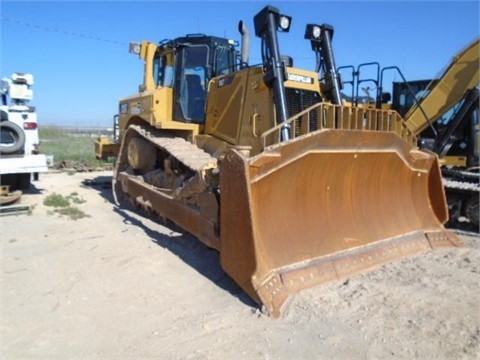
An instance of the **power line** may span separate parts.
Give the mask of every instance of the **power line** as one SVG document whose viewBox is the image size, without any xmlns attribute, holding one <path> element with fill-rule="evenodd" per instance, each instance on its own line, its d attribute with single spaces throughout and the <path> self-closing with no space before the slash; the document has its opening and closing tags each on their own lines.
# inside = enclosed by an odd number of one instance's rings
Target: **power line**
<svg viewBox="0 0 480 360">
<path fill-rule="evenodd" d="M 23 26 L 38 30 L 53 32 L 65 35 L 79 37 L 84 39 L 105 42 L 123 46 L 127 45 L 130 43 L 120 41 L 103 38 L 84 34 L 70 31 L 61 29 L 57 29 L 27 22 L 3 16 L 0 15 L 0 21 L 4 22 L 8 22 L 14 24 Z M 298 57 L 294 59 L 298 61 L 307 60 L 311 60 L 311 57 Z M 261 57 L 251 57 L 250 60 L 261 60 Z"/>
<path fill-rule="evenodd" d="M 38 30 L 48 31 L 66 35 L 84 38 L 84 39 L 97 41 L 106 42 L 124 46 L 129 44 L 128 43 L 114 40 L 107 39 L 89 35 L 79 33 L 70 31 L 43 26 L 14 19 L 2 16 L 0 16 L 0 20 L 3 21 L 27 27 Z"/>
</svg>

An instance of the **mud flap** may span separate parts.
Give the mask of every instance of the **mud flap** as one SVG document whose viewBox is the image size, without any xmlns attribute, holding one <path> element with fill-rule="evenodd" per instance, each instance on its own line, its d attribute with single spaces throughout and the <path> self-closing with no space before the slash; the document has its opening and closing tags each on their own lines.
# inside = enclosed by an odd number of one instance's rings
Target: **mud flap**
<svg viewBox="0 0 480 360">
<path fill-rule="evenodd" d="M 457 237 L 444 229 L 448 214 L 442 182 L 436 156 L 413 148 L 393 133 L 354 131 L 323 130 L 303 136 L 268 149 L 259 155 L 248 159 L 234 149 L 227 154 L 221 164 L 220 178 L 221 204 L 221 236 L 220 253 L 222 268 L 255 300 L 264 306 L 273 317 L 278 317 L 285 302 L 298 291 L 372 269 L 393 260 L 441 246 L 462 246 Z"/>
</svg>

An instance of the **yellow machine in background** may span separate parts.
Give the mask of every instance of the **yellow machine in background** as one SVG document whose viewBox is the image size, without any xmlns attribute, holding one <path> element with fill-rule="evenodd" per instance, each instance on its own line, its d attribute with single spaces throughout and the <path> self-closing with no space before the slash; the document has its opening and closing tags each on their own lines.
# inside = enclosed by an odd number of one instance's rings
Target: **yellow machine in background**
<svg viewBox="0 0 480 360">
<path fill-rule="evenodd" d="M 426 87 L 424 94 L 417 103 L 413 105 L 405 116 L 407 126 L 418 136 L 432 124 L 437 122 L 444 114 L 463 99 L 467 90 L 474 89 L 480 84 L 480 40 L 476 39 L 464 49 L 454 56 L 452 60 L 445 70 L 443 70 L 439 76 Z"/>
<path fill-rule="evenodd" d="M 479 213 L 480 187 L 480 77 L 480 40 L 476 39 L 457 54 L 453 58 L 449 65 L 433 80 L 423 89 L 423 95 L 408 111 L 405 115 L 406 124 L 420 140 L 420 146 L 430 150 L 438 154 L 442 168 L 443 181 L 446 190 L 451 223 L 455 226 L 463 224 L 467 221 L 476 232 L 480 231 Z"/>
<path fill-rule="evenodd" d="M 134 205 L 160 217 L 170 219 L 208 246 L 218 250 L 222 267 L 249 295 L 275 317 L 279 316 L 283 305 L 291 295 L 303 289 L 355 274 L 404 256 L 443 246 L 460 246 L 457 237 L 443 228 L 448 216 L 437 157 L 416 147 L 416 139 L 397 112 L 341 105 L 338 100 L 335 69 L 329 33 L 333 30 L 314 25 L 307 25 L 306 37 L 327 62 L 328 80 L 319 84 L 317 72 L 294 68 L 291 58 L 280 56 L 277 32 L 288 32 L 291 19 L 268 5 L 254 17 L 255 33 L 262 41 L 262 66 L 248 66 L 249 31 L 243 22 L 238 25 L 243 38 L 240 62 L 233 41 L 212 36 L 190 35 L 159 43 L 145 42 L 131 47 L 145 63 L 144 81 L 139 93 L 119 101 L 120 148 L 114 173 L 114 193 L 118 205 Z"/>
</svg>

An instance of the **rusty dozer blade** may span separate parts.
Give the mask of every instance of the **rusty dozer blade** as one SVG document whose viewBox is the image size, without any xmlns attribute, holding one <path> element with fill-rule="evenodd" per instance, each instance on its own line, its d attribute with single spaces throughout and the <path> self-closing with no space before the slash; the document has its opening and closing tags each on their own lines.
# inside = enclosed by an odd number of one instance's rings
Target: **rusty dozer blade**
<svg viewBox="0 0 480 360">
<path fill-rule="evenodd" d="M 322 130 L 272 147 L 252 158 L 246 158 L 239 152 L 231 150 L 221 162 L 221 237 L 220 254 L 222 267 L 257 302 L 264 305 L 273 318 L 280 316 L 282 306 L 290 296 L 303 289 L 352 275 L 405 256 L 442 246 L 462 246 L 458 238 L 443 227 L 448 215 L 439 167 L 436 156 L 413 148 L 393 133 L 354 131 Z"/>
</svg>

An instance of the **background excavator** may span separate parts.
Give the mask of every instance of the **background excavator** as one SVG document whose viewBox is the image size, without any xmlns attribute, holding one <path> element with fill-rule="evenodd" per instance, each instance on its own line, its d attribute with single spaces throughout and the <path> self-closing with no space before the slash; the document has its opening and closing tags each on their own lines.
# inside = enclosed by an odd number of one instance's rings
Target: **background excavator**
<svg viewBox="0 0 480 360">
<path fill-rule="evenodd" d="M 221 266 L 244 291 L 274 317 L 280 316 L 283 306 L 292 295 L 303 289 L 350 276 L 405 256 L 441 246 L 462 246 L 457 237 L 442 226 L 449 219 L 439 166 L 436 155 L 417 149 L 417 139 L 397 112 L 341 105 L 338 98 L 339 80 L 336 73 L 331 42 L 332 28 L 308 24 L 305 35 L 322 62 L 327 78 L 319 84 L 318 72 L 294 68 L 292 58 L 280 56 L 278 32 L 288 32 L 292 19 L 268 5 L 254 17 L 255 34 L 262 41 L 262 65 L 253 67 L 248 64 L 249 32 L 243 21 L 238 26 L 243 40 L 240 54 L 232 41 L 215 36 L 191 35 L 157 43 L 145 42 L 131 45 L 131 51 L 138 54 L 145 64 L 144 80 L 139 93 L 120 100 L 118 119 L 118 151 L 113 182 L 114 195 L 118 206 L 135 206 L 161 218 L 171 220 L 207 245 L 219 251 Z"/>
<path fill-rule="evenodd" d="M 374 104 L 378 108 L 390 108 L 398 112 L 405 120 L 408 127 L 417 138 L 419 147 L 436 153 L 439 157 L 448 204 L 450 220 L 448 225 L 456 227 L 468 224 L 468 229 L 480 232 L 479 222 L 480 174 L 479 156 L 480 152 L 479 92 L 480 76 L 480 42 L 477 38 L 454 56 L 449 63 L 434 79 L 407 81 L 398 68 L 394 66 L 381 69 L 379 64 L 374 62 L 360 65 L 355 69 L 351 66 L 339 67 L 339 71 L 347 69 L 353 70 L 352 75 L 346 83 L 352 86 L 352 98 L 355 103 L 370 106 Z M 383 78 L 385 73 L 390 70 L 396 71 L 404 81 L 393 83 L 392 97 L 387 93 L 383 93 Z M 359 89 L 362 85 L 372 83 L 377 91 L 375 97 L 359 97 Z M 361 77 L 365 67 L 375 67 L 374 77 Z"/>
</svg>

